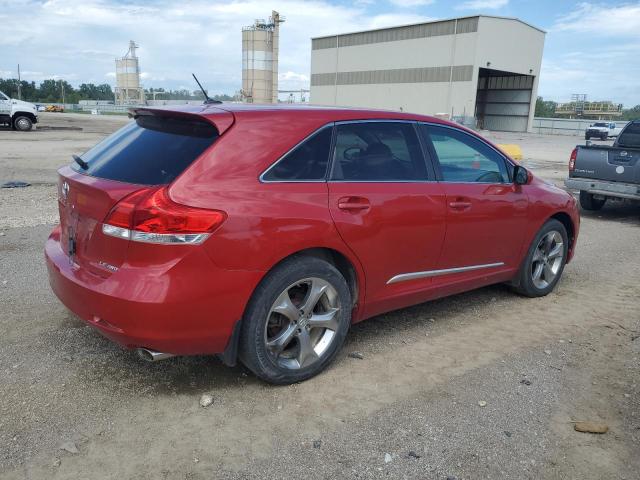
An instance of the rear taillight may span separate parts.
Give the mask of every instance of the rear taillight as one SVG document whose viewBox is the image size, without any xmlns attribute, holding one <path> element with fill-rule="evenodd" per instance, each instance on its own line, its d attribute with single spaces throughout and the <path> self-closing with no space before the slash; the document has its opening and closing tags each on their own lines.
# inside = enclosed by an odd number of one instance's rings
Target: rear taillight
<svg viewBox="0 0 640 480">
<path fill-rule="evenodd" d="M 191 207 L 177 203 L 171 200 L 165 187 L 152 187 L 139 190 L 127 196 L 115 205 L 105 219 L 102 228 L 103 233 L 110 236 L 144 242 L 168 244 L 197 244 L 203 241 L 225 221 L 227 215 L 221 211 Z"/>
<path fill-rule="evenodd" d="M 577 156 L 577 147 L 572 150 L 569 161 L 569 172 L 573 172 L 575 168 L 575 164 Z"/>
</svg>

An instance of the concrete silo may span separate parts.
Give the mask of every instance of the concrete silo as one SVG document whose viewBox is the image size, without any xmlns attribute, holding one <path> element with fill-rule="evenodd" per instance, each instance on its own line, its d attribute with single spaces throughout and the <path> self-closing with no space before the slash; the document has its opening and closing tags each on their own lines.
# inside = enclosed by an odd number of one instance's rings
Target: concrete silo
<svg viewBox="0 0 640 480">
<path fill-rule="evenodd" d="M 140 84 L 140 75 L 139 60 L 135 53 L 138 46 L 134 41 L 130 41 L 129 45 L 129 49 L 125 56 L 116 60 L 116 90 L 115 88 L 116 103 L 121 105 L 134 104 L 144 104 L 145 100 L 144 91 Z"/>
<path fill-rule="evenodd" d="M 279 24 L 284 22 L 284 17 L 280 16 L 278 12 L 273 11 L 268 23 L 263 20 L 256 20 L 253 25 L 242 29 L 242 53 L 243 57 L 242 76 L 242 95 L 245 102 L 252 103 L 278 103 L 278 64 Z"/>
</svg>

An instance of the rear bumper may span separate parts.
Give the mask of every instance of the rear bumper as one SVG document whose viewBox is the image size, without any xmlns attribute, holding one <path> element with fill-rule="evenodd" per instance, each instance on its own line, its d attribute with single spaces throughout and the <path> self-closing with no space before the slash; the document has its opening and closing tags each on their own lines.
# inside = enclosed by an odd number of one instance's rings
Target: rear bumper
<svg viewBox="0 0 640 480">
<path fill-rule="evenodd" d="M 616 182 L 612 182 L 593 179 L 573 178 L 567 178 L 564 183 L 567 188 L 576 190 L 585 191 L 589 193 L 606 196 L 640 200 L 640 185 Z"/>
<path fill-rule="evenodd" d="M 58 226 L 51 234 L 45 245 L 45 256 L 52 290 L 67 308 L 106 337 L 127 348 L 143 347 L 162 352 L 183 355 L 223 353 L 233 332 L 234 325 L 241 318 L 247 301 L 262 276 L 263 272 L 229 271 L 218 269 L 198 246 L 172 266 L 156 265 L 144 268 L 123 264 L 119 270 L 106 278 L 99 277 L 70 262 L 60 243 L 60 231 Z"/>
</svg>

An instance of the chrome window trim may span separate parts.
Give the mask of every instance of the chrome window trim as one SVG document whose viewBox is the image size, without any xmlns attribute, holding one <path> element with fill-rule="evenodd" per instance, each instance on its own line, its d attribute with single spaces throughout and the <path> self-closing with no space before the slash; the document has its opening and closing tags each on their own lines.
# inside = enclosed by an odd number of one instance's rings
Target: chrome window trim
<svg viewBox="0 0 640 480">
<path fill-rule="evenodd" d="M 260 183 L 327 183 L 327 172 L 331 159 L 333 143 L 333 137 L 330 146 L 329 158 L 327 160 L 327 169 L 326 167 L 324 178 L 315 180 L 268 180 L 263 177 L 288 155 L 313 136 L 325 128 L 329 127 L 334 128 L 335 122 L 329 122 L 319 127 L 305 137 L 282 155 L 265 170 L 259 175 L 258 179 Z"/>
<path fill-rule="evenodd" d="M 427 278 L 444 275 L 471 271 L 488 268 L 492 268 L 504 266 L 504 262 L 496 262 L 496 263 L 468 266 L 444 269 L 416 272 L 407 273 L 396 275 L 388 280 L 386 283 L 387 285 L 416 279 Z"/>
<path fill-rule="evenodd" d="M 506 164 L 510 165 L 515 168 L 516 164 L 498 149 L 493 146 L 481 137 L 472 134 L 462 129 L 452 126 L 438 123 L 430 122 L 418 121 L 418 125 L 432 126 L 446 128 L 459 132 L 479 141 L 483 144 L 488 147 L 500 156 L 504 160 Z M 508 182 L 502 182 L 498 183 L 494 182 L 459 182 L 455 181 L 439 180 L 440 182 L 445 183 L 477 184 L 513 184 L 513 179 L 510 178 Z M 433 145 L 433 143 L 429 134 L 429 140 Z M 439 158 L 436 159 L 439 165 Z M 510 173 L 508 167 L 507 169 L 508 174 Z M 437 151 L 436 156 L 437 158 Z"/>
</svg>

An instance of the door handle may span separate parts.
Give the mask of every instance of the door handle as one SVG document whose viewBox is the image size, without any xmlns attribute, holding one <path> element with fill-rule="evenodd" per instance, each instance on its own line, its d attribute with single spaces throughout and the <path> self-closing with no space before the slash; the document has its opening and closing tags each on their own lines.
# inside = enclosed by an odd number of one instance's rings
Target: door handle
<svg viewBox="0 0 640 480">
<path fill-rule="evenodd" d="M 470 201 L 463 199 L 457 199 L 454 201 L 449 202 L 449 207 L 454 210 L 459 210 L 459 211 L 471 209 L 472 204 Z"/>
<path fill-rule="evenodd" d="M 351 211 L 353 212 L 358 211 L 368 210 L 370 208 L 370 204 L 369 200 L 363 197 L 343 197 L 338 200 L 338 207 L 340 210 Z"/>
</svg>

